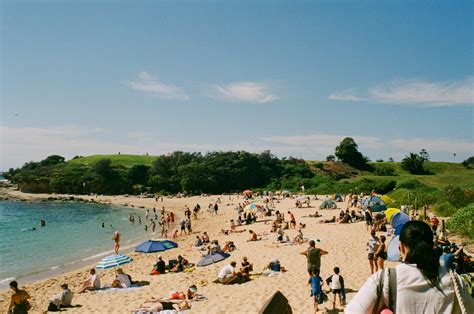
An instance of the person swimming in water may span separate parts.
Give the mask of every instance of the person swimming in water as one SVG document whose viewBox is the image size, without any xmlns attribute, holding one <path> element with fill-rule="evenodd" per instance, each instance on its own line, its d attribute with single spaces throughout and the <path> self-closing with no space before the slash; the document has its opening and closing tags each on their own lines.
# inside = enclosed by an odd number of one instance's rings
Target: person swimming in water
<svg viewBox="0 0 474 314">
<path fill-rule="evenodd" d="M 43 227 L 46 225 L 46 221 L 43 219 L 41 219 L 40 222 L 40 226 Z"/>
</svg>

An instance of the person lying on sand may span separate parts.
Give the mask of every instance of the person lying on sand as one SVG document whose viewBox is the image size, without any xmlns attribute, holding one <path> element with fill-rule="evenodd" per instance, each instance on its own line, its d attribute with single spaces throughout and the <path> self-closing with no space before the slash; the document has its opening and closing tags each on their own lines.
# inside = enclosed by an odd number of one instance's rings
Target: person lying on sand
<svg viewBox="0 0 474 314">
<path fill-rule="evenodd" d="M 193 300 L 203 296 L 197 294 L 197 289 L 196 285 L 192 285 L 185 291 L 187 292 L 170 291 L 169 296 L 168 298 L 159 298 L 151 297 L 151 299 L 144 301 L 147 302 L 154 302 L 158 301 L 160 302 L 164 301 L 179 300 Z"/>
<path fill-rule="evenodd" d="M 178 310 L 176 311 L 186 310 L 191 308 L 191 306 L 188 302 L 181 300 L 159 301 L 157 300 L 155 301 L 148 300 L 144 303 L 153 303 L 148 305 L 144 304 L 141 304 L 138 309 L 133 310 L 130 312 L 134 313 L 138 312 L 138 313 L 142 312 L 146 313 L 151 312 L 151 313 L 158 312 L 166 310 L 172 310 L 170 311 Z"/>
<path fill-rule="evenodd" d="M 317 210 L 314 214 L 309 214 L 307 217 L 315 218 L 322 217 L 322 214 L 321 216 Z M 302 216 L 305 217 L 307 216 Z"/>
<path fill-rule="evenodd" d="M 334 223 L 336 222 L 336 218 L 334 215 L 333 218 L 328 220 L 328 219 L 321 221 L 317 222 L 322 224 L 329 223 Z"/>
</svg>

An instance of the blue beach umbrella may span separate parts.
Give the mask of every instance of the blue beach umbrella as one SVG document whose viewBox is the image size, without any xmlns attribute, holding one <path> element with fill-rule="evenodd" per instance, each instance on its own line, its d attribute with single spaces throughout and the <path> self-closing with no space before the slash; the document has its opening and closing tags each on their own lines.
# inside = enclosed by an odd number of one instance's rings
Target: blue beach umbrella
<svg viewBox="0 0 474 314">
<path fill-rule="evenodd" d="M 164 251 L 170 249 L 178 247 L 178 244 L 174 242 L 167 240 L 159 241 L 149 240 L 147 241 L 142 243 L 136 246 L 135 252 L 151 253 L 156 252 Z"/>
<path fill-rule="evenodd" d="M 124 255 L 111 255 L 113 256 L 108 256 L 102 259 L 96 267 L 96 269 L 101 270 L 113 268 L 122 265 L 131 263 L 133 260 L 132 258 Z"/>
<path fill-rule="evenodd" d="M 205 266 L 213 264 L 221 261 L 229 257 L 231 255 L 223 252 L 217 252 L 215 253 L 209 254 L 203 257 L 197 264 L 197 266 Z"/>
</svg>

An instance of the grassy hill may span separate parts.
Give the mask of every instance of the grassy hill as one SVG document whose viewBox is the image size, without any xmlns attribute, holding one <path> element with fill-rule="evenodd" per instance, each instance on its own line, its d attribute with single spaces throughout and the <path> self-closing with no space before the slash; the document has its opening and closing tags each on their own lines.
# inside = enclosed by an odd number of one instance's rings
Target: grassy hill
<svg viewBox="0 0 474 314">
<path fill-rule="evenodd" d="M 392 165 L 395 169 L 396 176 L 375 176 L 374 174 L 367 172 L 363 172 L 357 176 L 358 179 L 363 178 L 375 179 L 376 178 L 384 178 L 400 181 L 406 181 L 411 179 L 415 179 L 431 187 L 442 188 L 448 185 L 455 185 L 466 188 L 474 188 L 474 169 L 470 169 L 463 167 L 460 163 L 440 162 L 425 162 L 425 168 L 433 174 L 425 175 L 413 175 L 405 171 L 401 167 L 401 163 L 397 162 L 382 162 L 380 163 L 372 163 L 373 165 L 386 164 Z"/>
<path fill-rule="evenodd" d="M 144 165 L 151 166 L 152 162 L 157 156 L 134 155 L 120 154 L 121 155 L 115 154 L 117 155 L 94 155 L 85 157 L 81 157 L 73 159 L 68 161 L 68 163 L 73 164 L 94 165 L 98 160 L 102 159 L 107 158 L 111 160 L 113 166 L 118 166 L 131 167 L 134 165 L 140 164 Z"/>
<path fill-rule="evenodd" d="M 388 165 L 395 169 L 395 176 L 378 176 L 370 172 L 361 172 L 346 165 L 340 163 L 313 161 L 308 161 L 313 171 L 321 175 L 334 175 L 348 178 L 342 180 L 351 182 L 365 178 L 374 180 L 381 179 L 385 179 L 394 180 L 398 182 L 415 179 L 429 186 L 439 188 L 449 185 L 455 185 L 467 188 L 474 188 L 474 169 L 470 169 L 463 167 L 460 163 L 440 162 L 426 162 L 424 167 L 432 173 L 428 175 L 413 175 L 403 170 L 400 162 L 375 162 L 371 164 L 376 167 L 380 165 Z M 68 161 L 68 163 L 77 164 L 91 165 L 103 158 L 109 158 L 114 166 L 120 166 L 130 167 L 137 164 L 151 165 L 156 156 L 133 155 L 120 154 L 122 155 L 94 155 L 85 157 L 81 157 Z"/>
</svg>

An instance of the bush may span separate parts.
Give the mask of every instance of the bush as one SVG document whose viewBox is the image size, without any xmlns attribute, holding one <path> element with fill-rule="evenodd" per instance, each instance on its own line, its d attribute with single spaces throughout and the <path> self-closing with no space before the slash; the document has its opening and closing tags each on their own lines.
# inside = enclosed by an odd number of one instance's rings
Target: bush
<svg viewBox="0 0 474 314">
<path fill-rule="evenodd" d="M 417 189 L 408 189 L 404 188 L 400 189 L 397 189 L 389 194 L 389 195 L 395 202 L 393 207 L 398 207 L 402 205 L 411 205 L 416 206 L 417 209 L 425 205 L 430 205 L 434 204 L 439 200 L 440 196 L 440 192 L 438 189 L 429 187 L 424 187 Z"/>
<path fill-rule="evenodd" d="M 448 218 L 446 225 L 449 230 L 458 234 L 469 237 L 471 240 L 474 239 L 474 204 L 471 204 L 459 210 L 449 219 Z"/>
<path fill-rule="evenodd" d="M 393 166 L 385 164 L 381 164 L 379 165 L 375 165 L 375 169 L 374 174 L 378 176 L 395 176 L 395 169 Z"/>
<path fill-rule="evenodd" d="M 445 201 L 435 204 L 434 209 L 434 210 L 436 214 L 444 217 L 448 217 L 451 216 L 456 213 L 457 210 L 455 206 L 453 206 L 450 202 Z"/>
<path fill-rule="evenodd" d="M 397 189 L 415 189 L 427 187 L 423 183 L 415 179 L 411 179 L 409 180 L 401 181 L 397 183 Z"/>
</svg>

